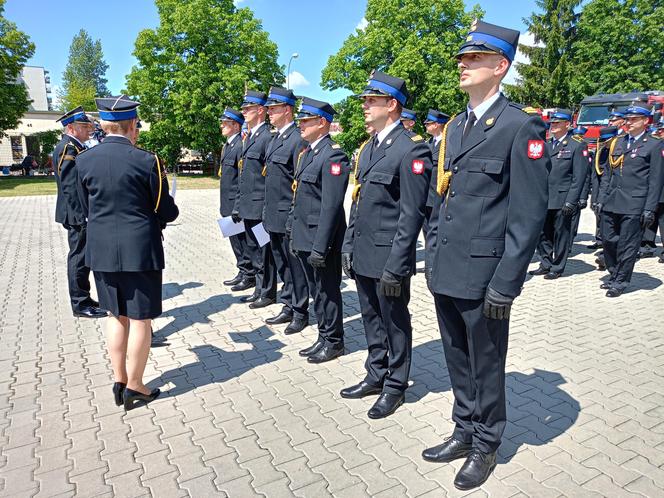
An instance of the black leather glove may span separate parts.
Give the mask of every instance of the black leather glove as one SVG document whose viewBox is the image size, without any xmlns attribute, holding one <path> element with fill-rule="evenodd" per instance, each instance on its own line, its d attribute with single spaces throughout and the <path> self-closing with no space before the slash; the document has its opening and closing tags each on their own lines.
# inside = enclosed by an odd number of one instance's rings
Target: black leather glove
<svg viewBox="0 0 664 498">
<path fill-rule="evenodd" d="M 563 216 L 568 217 L 573 215 L 577 207 L 573 204 L 568 202 L 565 202 L 563 207 L 562 208 L 562 212 Z"/>
<path fill-rule="evenodd" d="M 654 211 L 644 210 L 640 218 L 641 227 L 644 229 L 648 228 L 650 226 L 654 223 L 655 219 L 655 215 Z"/>
<path fill-rule="evenodd" d="M 502 320 L 503 319 L 509 319 L 513 298 L 504 295 L 488 286 L 486 293 L 484 302 L 483 313 L 486 318 Z"/>
<path fill-rule="evenodd" d="M 431 283 L 432 277 L 432 268 L 430 267 L 425 267 L 425 278 L 427 286 L 429 290 L 432 294 L 434 293 L 432 289 Z"/>
<path fill-rule="evenodd" d="M 307 259 L 307 261 L 310 265 L 315 268 L 325 268 L 325 256 L 313 250 Z"/>
<path fill-rule="evenodd" d="M 593 210 L 597 216 L 598 215 L 602 212 L 601 211 L 603 206 L 600 202 L 594 204 Z"/>
<path fill-rule="evenodd" d="M 231 218 L 234 223 L 238 223 L 242 221 L 242 219 L 237 211 L 233 211 L 231 214 Z"/>
<path fill-rule="evenodd" d="M 401 278 L 394 275 L 389 272 L 384 271 L 381 277 L 380 282 L 380 292 L 384 295 L 388 297 L 399 297 L 401 293 Z"/>
<path fill-rule="evenodd" d="M 579 200 L 578 203 L 578 208 L 581 210 L 585 209 L 587 206 L 588 205 L 587 200 Z"/>
<path fill-rule="evenodd" d="M 354 280 L 355 276 L 354 272 L 352 268 L 352 253 L 342 253 L 342 268 L 345 275 L 350 279 Z"/>
</svg>

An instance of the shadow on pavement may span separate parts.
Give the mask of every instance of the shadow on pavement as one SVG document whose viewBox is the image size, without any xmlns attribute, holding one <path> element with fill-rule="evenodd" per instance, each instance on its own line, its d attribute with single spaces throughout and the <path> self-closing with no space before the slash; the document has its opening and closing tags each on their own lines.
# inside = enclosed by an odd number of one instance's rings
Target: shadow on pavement
<svg viewBox="0 0 664 498">
<path fill-rule="evenodd" d="M 196 354 L 198 360 L 180 367 L 169 370 L 147 384 L 150 389 L 159 388 L 169 383 L 175 385 L 163 394 L 170 396 L 175 396 L 214 383 L 221 383 L 233 378 L 239 377 L 251 369 L 280 359 L 283 355 L 279 350 L 286 345 L 280 341 L 272 339 L 275 335 L 267 326 L 245 332 L 229 333 L 229 337 L 236 343 L 250 344 L 252 348 L 248 350 L 238 351 L 227 351 L 212 345 L 193 346 L 190 350 Z"/>
<path fill-rule="evenodd" d="M 222 294 L 210 297 L 200 302 L 183 306 L 165 311 L 160 317 L 173 317 L 174 321 L 154 333 L 161 337 L 167 337 L 175 333 L 179 332 L 196 323 L 207 324 L 212 322 L 210 316 L 221 312 L 229 308 L 231 304 L 238 303 L 241 296 L 235 296 L 228 294 Z"/>
<path fill-rule="evenodd" d="M 200 282 L 188 282 L 184 284 L 181 284 L 174 282 L 162 284 L 162 292 L 163 300 L 169 299 L 183 294 L 184 290 L 201 287 L 204 285 Z"/>
</svg>

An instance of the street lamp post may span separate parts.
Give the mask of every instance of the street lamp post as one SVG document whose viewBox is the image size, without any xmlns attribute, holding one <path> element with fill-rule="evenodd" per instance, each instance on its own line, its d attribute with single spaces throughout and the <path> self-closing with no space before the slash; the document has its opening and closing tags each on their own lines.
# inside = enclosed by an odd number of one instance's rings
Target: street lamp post
<svg viewBox="0 0 664 498">
<path fill-rule="evenodd" d="M 290 71 L 291 63 L 293 59 L 297 59 L 299 56 L 299 54 L 297 53 L 293 53 L 290 58 L 288 63 L 287 74 L 287 89 L 290 89 L 289 83 Z"/>
</svg>

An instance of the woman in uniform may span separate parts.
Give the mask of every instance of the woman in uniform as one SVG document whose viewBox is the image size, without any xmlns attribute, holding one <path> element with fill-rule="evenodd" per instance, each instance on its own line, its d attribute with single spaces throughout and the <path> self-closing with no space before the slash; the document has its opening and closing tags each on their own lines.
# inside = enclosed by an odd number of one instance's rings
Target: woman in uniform
<svg viewBox="0 0 664 498">
<path fill-rule="evenodd" d="M 143 375 L 149 353 L 151 338 L 151 321 L 162 313 L 162 271 L 164 267 L 164 254 L 162 242 L 162 231 L 166 224 L 176 219 L 179 212 L 169 192 L 165 171 L 157 155 L 135 147 L 138 119 L 137 108 L 139 104 L 123 95 L 118 97 L 96 99 L 103 130 L 107 134 L 101 144 L 80 154 L 77 162 L 79 195 L 88 219 L 88 243 L 86 247 L 86 264 L 93 270 L 101 307 L 109 311 L 107 334 L 108 349 L 115 378 L 113 389 L 116 404 L 132 410 L 136 402 L 151 402 L 161 393 L 157 388 L 151 391 L 143 383 Z"/>
</svg>

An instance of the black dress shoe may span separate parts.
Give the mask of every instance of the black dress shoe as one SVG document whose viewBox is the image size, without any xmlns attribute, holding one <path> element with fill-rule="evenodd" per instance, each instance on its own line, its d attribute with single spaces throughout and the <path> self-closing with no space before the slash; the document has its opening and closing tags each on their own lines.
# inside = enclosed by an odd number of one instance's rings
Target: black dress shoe
<svg viewBox="0 0 664 498">
<path fill-rule="evenodd" d="M 234 278 L 227 280 L 223 281 L 223 284 L 227 286 L 234 286 L 241 283 L 244 279 L 244 276 L 240 273 L 238 273 Z"/>
<path fill-rule="evenodd" d="M 99 308 L 100 306 L 99 302 L 95 300 L 90 298 L 88 301 L 88 305 L 91 307 L 94 307 Z"/>
<path fill-rule="evenodd" d="M 463 442 L 458 440 L 453 437 L 450 437 L 441 444 L 424 450 L 422 454 L 423 459 L 430 462 L 445 463 L 458 459 L 467 457 L 472 452 L 472 444 Z"/>
<path fill-rule="evenodd" d="M 639 251 L 638 255 L 638 259 L 641 259 L 654 258 L 656 255 L 654 250 L 642 250 L 644 251 Z"/>
<path fill-rule="evenodd" d="M 298 354 L 301 356 L 306 357 L 317 352 L 317 351 L 325 345 L 325 341 L 324 340 L 319 338 L 315 343 L 308 347 L 299 351 Z"/>
<path fill-rule="evenodd" d="M 372 395 L 380 394 L 382 391 L 382 386 L 374 386 L 363 381 L 358 384 L 342 389 L 340 392 L 341 397 L 348 399 L 357 399 Z"/>
<path fill-rule="evenodd" d="M 598 270 L 601 271 L 605 271 L 606 269 L 606 267 L 605 262 L 603 257 L 597 257 L 595 260 L 595 262 L 598 266 Z"/>
<path fill-rule="evenodd" d="M 251 278 L 243 278 L 240 282 L 232 286 L 230 290 L 234 292 L 238 291 L 242 291 L 255 287 L 256 283 L 255 284 L 255 279 Z"/>
<path fill-rule="evenodd" d="M 335 345 L 326 344 L 324 345 L 314 353 L 308 356 L 307 361 L 314 364 L 323 363 L 334 359 L 344 354 L 344 347 L 343 343 Z"/>
<path fill-rule="evenodd" d="M 598 243 L 599 242 L 595 242 L 591 244 L 587 246 L 586 245 L 587 249 L 595 250 L 601 248 L 602 248 L 602 244 Z"/>
<path fill-rule="evenodd" d="M 301 332 L 303 330 L 308 326 L 308 317 L 294 317 L 284 331 L 285 335 L 289 335 Z"/>
<path fill-rule="evenodd" d="M 264 319 L 266 324 L 274 325 L 278 324 L 289 323 L 293 318 L 292 313 L 284 310 L 282 310 L 278 315 L 270 318 Z"/>
<path fill-rule="evenodd" d="M 123 397 L 124 405 L 124 409 L 128 411 L 135 408 L 135 402 L 146 404 L 152 401 L 157 398 L 160 394 L 160 389 L 154 389 L 148 394 L 144 394 L 140 392 L 127 388 L 125 388 Z"/>
<path fill-rule="evenodd" d="M 241 297 L 239 301 L 247 303 L 252 303 L 256 301 L 260 298 L 260 292 L 256 291 L 250 295 Z"/>
<path fill-rule="evenodd" d="M 540 267 L 536 269 L 529 271 L 528 274 L 535 276 L 539 276 L 548 274 L 550 271 L 549 269 L 545 269 L 545 268 Z"/>
<path fill-rule="evenodd" d="M 405 397 L 404 393 L 398 394 L 382 393 L 367 414 L 370 419 L 379 419 L 384 418 L 394 413 L 398 407 L 403 404 Z"/>
<path fill-rule="evenodd" d="M 260 298 L 249 304 L 249 308 L 253 309 L 257 309 L 266 307 L 271 305 L 275 303 L 276 301 L 275 299 L 267 298 Z"/>
<path fill-rule="evenodd" d="M 611 288 L 611 283 L 609 282 L 605 282 L 600 285 L 600 289 L 602 289 L 607 290 Z"/>
<path fill-rule="evenodd" d="M 121 406 L 123 403 L 123 394 L 126 387 L 126 383 L 115 382 L 112 389 L 116 406 Z"/>
<path fill-rule="evenodd" d="M 75 317 L 90 318 L 96 319 L 101 318 L 108 316 L 108 312 L 100 308 L 85 306 L 87 307 L 82 307 L 76 311 L 72 312 Z"/>
<path fill-rule="evenodd" d="M 663 253 L 659 256 L 658 263 L 664 263 L 664 253 Z"/>
<path fill-rule="evenodd" d="M 606 297 L 615 298 L 615 297 L 619 297 L 623 292 L 624 291 L 614 288 L 609 288 L 607 292 L 606 293 Z"/>
<path fill-rule="evenodd" d="M 496 453 L 484 453 L 474 448 L 457 474 L 454 481 L 454 485 L 457 489 L 464 490 L 469 490 L 480 486 L 486 481 L 493 471 L 496 465 Z"/>
<path fill-rule="evenodd" d="M 544 275 L 544 279 L 551 280 L 553 280 L 558 278 L 562 275 L 561 274 L 556 272 L 551 271 Z"/>
</svg>

